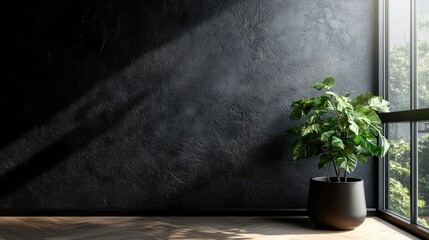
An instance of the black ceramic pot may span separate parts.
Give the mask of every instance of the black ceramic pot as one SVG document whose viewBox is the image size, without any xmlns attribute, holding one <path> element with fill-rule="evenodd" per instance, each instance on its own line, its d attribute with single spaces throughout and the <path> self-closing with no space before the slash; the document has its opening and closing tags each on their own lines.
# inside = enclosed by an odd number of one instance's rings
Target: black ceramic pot
<svg viewBox="0 0 429 240">
<path fill-rule="evenodd" d="M 327 177 L 316 177 L 310 179 L 310 185 L 308 199 L 308 214 L 311 221 L 317 225 L 324 227 L 333 228 L 343 230 L 348 230 L 353 229 L 363 223 L 367 214 L 363 181 L 363 180 L 355 178 L 347 178 L 347 182 L 343 182 L 344 178 L 340 178 L 342 182 L 337 182 L 337 178 L 331 178 L 329 183 Z"/>
</svg>

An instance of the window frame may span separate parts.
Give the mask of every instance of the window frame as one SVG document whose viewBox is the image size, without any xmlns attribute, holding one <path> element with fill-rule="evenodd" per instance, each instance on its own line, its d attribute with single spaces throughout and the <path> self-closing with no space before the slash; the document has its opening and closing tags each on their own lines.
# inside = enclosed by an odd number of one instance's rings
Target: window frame
<svg viewBox="0 0 429 240">
<path fill-rule="evenodd" d="M 385 113 L 380 114 L 380 118 L 383 124 L 383 135 L 387 136 L 387 130 L 388 123 L 405 122 L 410 122 L 410 141 L 411 145 L 410 178 L 410 218 L 409 220 L 387 209 L 388 201 L 387 197 L 389 186 L 389 166 L 388 155 L 378 160 L 378 206 L 377 210 L 378 216 L 418 236 L 429 239 L 429 230 L 417 224 L 418 216 L 418 208 L 417 204 L 418 194 L 418 185 L 417 138 L 417 122 L 423 120 L 429 120 L 429 109 L 417 109 L 417 83 L 416 79 L 417 73 L 416 65 L 417 61 L 416 46 L 417 43 L 416 38 L 416 4 L 417 0 L 410 0 L 410 65 L 410 110 Z M 389 75 L 388 68 L 389 58 L 387 49 L 389 49 L 388 42 L 389 31 L 388 26 L 388 0 L 379 0 L 378 5 L 378 52 L 379 56 L 378 61 L 378 95 L 388 98 Z"/>
</svg>

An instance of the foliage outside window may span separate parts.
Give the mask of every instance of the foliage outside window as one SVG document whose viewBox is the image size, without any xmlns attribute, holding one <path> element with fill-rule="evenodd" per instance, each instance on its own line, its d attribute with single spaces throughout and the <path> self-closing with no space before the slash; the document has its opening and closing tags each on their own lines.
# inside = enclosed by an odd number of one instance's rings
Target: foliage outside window
<svg viewBox="0 0 429 240">
<path fill-rule="evenodd" d="M 410 218 L 410 193 L 408 185 L 409 185 L 410 173 L 410 163 L 409 159 L 410 143 L 399 139 L 399 141 L 391 141 L 390 158 L 390 173 L 389 186 L 390 204 L 389 208 L 390 210 L 407 218 Z M 425 212 L 429 212 L 429 206 L 424 199 L 429 199 L 429 186 L 427 177 L 429 172 L 429 161 L 424 161 L 419 170 L 419 192 L 422 193 L 418 200 L 419 211 Z M 420 153 L 420 157 L 427 159 L 429 156 L 428 152 L 429 146 L 429 136 L 425 136 L 420 140 L 421 144 L 419 146 L 418 152 Z M 429 228 L 429 225 L 427 219 L 419 218 L 419 224 L 425 227 Z"/>
</svg>

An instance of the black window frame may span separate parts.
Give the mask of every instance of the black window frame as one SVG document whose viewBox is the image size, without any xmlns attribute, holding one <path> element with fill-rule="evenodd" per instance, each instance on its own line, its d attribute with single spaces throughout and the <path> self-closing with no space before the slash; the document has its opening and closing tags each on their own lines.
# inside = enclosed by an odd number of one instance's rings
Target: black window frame
<svg viewBox="0 0 429 240">
<path fill-rule="evenodd" d="M 414 234 L 423 238 L 429 239 L 429 230 L 417 224 L 418 216 L 418 209 L 417 205 L 418 193 L 418 187 L 417 136 L 417 125 L 418 121 L 429 121 L 429 109 L 417 109 L 417 92 L 416 75 L 417 71 L 416 66 L 417 59 L 416 58 L 416 4 L 417 0 L 410 0 L 410 13 L 410 69 L 410 110 L 385 113 L 379 114 L 383 124 L 383 133 L 387 137 L 388 123 L 410 122 L 410 143 L 411 150 L 410 154 L 411 158 L 410 165 L 410 199 L 411 203 L 410 216 L 409 220 L 387 209 L 388 202 L 389 176 L 388 155 L 379 159 L 378 170 L 378 203 L 377 212 L 380 217 Z M 378 5 L 378 29 L 379 49 L 378 68 L 379 74 L 378 94 L 388 99 L 388 56 L 388 30 L 388 17 L 387 12 L 389 0 L 379 0 Z"/>
</svg>

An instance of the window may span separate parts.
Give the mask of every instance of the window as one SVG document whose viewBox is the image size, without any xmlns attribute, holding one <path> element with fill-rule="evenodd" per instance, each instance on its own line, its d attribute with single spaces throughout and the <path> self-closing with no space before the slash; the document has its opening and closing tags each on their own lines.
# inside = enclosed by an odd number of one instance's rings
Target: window
<svg viewBox="0 0 429 240">
<path fill-rule="evenodd" d="M 380 56 L 379 60 L 380 77 L 379 94 L 385 97 L 391 104 L 389 113 L 380 114 L 383 124 L 384 133 L 392 143 L 388 154 L 380 161 L 379 170 L 380 182 L 379 209 L 382 215 L 426 238 L 429 238 L 429 0 L 379 0 L 380 16 L 379 20 Z"/>
</svg>

